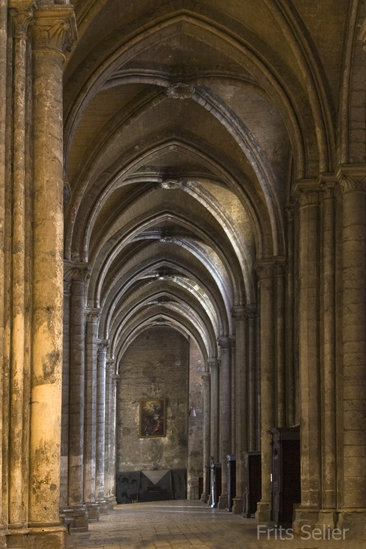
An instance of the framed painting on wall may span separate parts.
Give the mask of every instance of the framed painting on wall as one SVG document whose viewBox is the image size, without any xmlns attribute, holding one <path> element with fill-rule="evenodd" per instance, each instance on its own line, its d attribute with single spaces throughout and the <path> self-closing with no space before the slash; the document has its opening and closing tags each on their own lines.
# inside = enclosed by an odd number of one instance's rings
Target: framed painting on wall
<svg viewBox="0 0 366 549">
<path fill-rule="evenodd" d="M 166 437 L 166 399 L 140 399 L 140 417 L 139 434 L 140 438 L 153 437 Z"/>
</svg>

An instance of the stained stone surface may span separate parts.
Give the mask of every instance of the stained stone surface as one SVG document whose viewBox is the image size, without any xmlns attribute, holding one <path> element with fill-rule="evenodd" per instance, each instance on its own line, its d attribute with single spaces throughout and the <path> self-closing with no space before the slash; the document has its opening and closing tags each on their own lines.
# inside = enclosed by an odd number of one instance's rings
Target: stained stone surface
<svg viewBox="0 0 366 549">
<path fill-rule="evenodd" d="M 131 344 L 121 363 L 119 390 L 117 402 L 117 471 L 123 472 L 153 469 L 186 469 L 188 456 L 187 424 L 188 418 L 188 383 L 189 345 L 187 340 L 176 331 L 165 328 L 153 328 L 144 332 Z M 166 398 L 166 437 L 139 438 L 139 401 L 148 398 Z"/>
</svg>

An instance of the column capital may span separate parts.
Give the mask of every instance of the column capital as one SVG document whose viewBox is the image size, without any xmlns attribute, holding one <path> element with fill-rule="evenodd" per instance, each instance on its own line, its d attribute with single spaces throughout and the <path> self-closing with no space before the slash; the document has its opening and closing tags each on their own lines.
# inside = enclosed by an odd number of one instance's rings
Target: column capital
<svg viewBox="0 0 366 549">
<path fill-rule="evenodd" d="M 33 15 L 33 11 L 35 7 L 35 2 L 27 0 L 10 0 L 9 5 L 9 13 L 12 19 L 13 28 L 13 32 L 14 38 L 18 38 L 27 39 L 27 33 L 29 25 L 34 21 Z"/>
<path fill-rule="evenodd" d="M 342 165 L 337 172 L 336 175 L 342 194 L 345 194 L 353 191 L 366 192 L 366 164 L 358 164 L 356 165 Z"/>
<path fill-rule="evenodd" d="M 110 343 L 109 339 L 99 339 L 97 343 L 98 353 L 102 352 L 106 352 L 107 349 Z"/>
<path fill-rule="evenodd" d="M 73 281 L 66 279 L 64 279 L 64 295 L 66 296 L 70 296 L 71 294 L 71 282 Z"/>
<path fill-rule="evenodd" d="M 217 339 L 217 342 L 219 346 L 223 349 L 227 349 L 230 348 L 231 344 L 230 339 L 228 336 L 224 335 L 220 335 Z"/>
<path fill-rule="evenodd" d="M 236 321 L 240 321 L 245 319 L 245 315 L 246 307 L 241 305 L 234 305 L 231 310 L 232 317 L 235 318 Z"/>
<path fill-rule="evenodd" d="M 106 361 L 106 369 L 111 379 L 113 379 L 114 376 L 118 376 L 120 375 L 116 374 L 116 362 L 114 358 L 107 358 Z"/>
<path fill-rule="evenodd" d="M 255 262 L 254 267 L 258 276 L 259 280 L 263 280 L 265 279 L 272 278 L 274 273 L 274 262 L 273 258 L 270 258 L 266 259 L 260 259 Z"/>
<path fill-rule="evenodd" d="M 96 324 L 99 320 L 101 309 L 97 308 L 90 308 L 85 310 L 86 318 L 87 322 L 94 323 Z"/>
<path fill-rule="evenodd" d="M 35 23 L 33 28 L 34 40 L 34 50 L 45 50 L 57 52 L 63 55 L 66 51 L 70 51 L 77 38 L 77 30 L 74 9 L 71 5 L 54 5 L 38 9 L 35 13 Z"/>
<path fill-rule="evenodd" d="M 71 186 L 68 179 L 66 178 L 64 178 L 63 187 L 63 200 L 64 206 L 65 206 L 70 198 L 72 193 L 71 188 Z"/>
<path fill-rule="evenodd" d="M 247 305 L 246 308 L 245 312 L 246 316 L 249 320 L 254 319 L 257 317 L 258 313 L 258 309 L 256 304 L 249 304 L 251 305 Z"/>
<path fill-rule="evenodd" d="M 286 257 L 284 256 L 278 256 L 274 257 L 274 269 L 277 276 L 284 276 L 286 272 Z"/>
<path fill-rule="evenodd" d="M 88 263 L 78 263 L 64 260 L 64 281 L 78 281 L 85 282 L 90 276 L 90 267 Z"/>
<path fill-rule="evenodd" d="M 294 201 L 301 207 L 316 205 L 319 203 L 319 181 L 315 179 L 306 179 L 302 180 L 298 180 L 293 187 L 292 196 Z"/>
<path fill-rule="evenodd" d="M 323 181 L 320 183 L 320 187 L 321 197 L 325 200 L 331 200 L 336 198 L 336 196 L 338 185 L 337 181 L 335 179 L 327 181 Z"/>
<path fill-rule="evenodd" d="M 285 211 L 287 215 L 288 220 L 291 221 L 294 219 L 294 215 L 295 205 L 293 202 L 290 202 L 285 205 Z"/>
<path fill-rule="evenodd" d="M 219 360 L 216 358 L 209 358 L 207 362 L 208 366 L 209 366 L 210 372 L 214 369 L 219 367 Z"/>
</svg>

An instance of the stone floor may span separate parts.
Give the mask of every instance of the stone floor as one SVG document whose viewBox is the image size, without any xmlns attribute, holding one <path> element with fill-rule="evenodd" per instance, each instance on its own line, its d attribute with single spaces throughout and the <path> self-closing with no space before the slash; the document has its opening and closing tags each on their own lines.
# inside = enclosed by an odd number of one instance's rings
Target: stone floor
<svg viewBox="0 0 366 549">
<path fill-rule="evenodd" d="M 280 532 L 272 532 L 268 535 L 259 533 L 253 519 L 245 519 L 222 510 L 212 509 L 197 501 L 174 501 L 166 502 L 139 503 L 127 505 L 119 505 L 108 515 L 103 516 L 99 522 L 91 524 L 87 533 L 69 536 L 69 549 L 144 549 L 256 549 L 288 548 L 295 549 L 305 548 L 312 549 L 366 549 L 366 541 L 347 540 L 341 541 L 320 541 L 300 539 L 280 539 Z M 281 538 L 290 537 L 290 533 L 282 532 Z M 303 533 L 304 539 L 309 534 Z"/>
</svg>

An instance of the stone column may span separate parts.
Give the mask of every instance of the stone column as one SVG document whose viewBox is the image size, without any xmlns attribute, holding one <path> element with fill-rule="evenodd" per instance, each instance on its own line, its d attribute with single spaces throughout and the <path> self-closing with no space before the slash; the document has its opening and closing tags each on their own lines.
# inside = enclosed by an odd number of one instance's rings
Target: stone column
<svg viewBox="0 0 366 549">
<path fill-rule="evenodd" d="M 211 434 L 210 443 L 211 450 L 210 453 L 213 458 L 215 463 L 217 463 L 219 459 L 219 361 L 215 358 L 209 358 L 208 363 L 210 368 L 211 376 L 211 421 L 210 430 Z"/>
<path fill-rule="evenodd" d="M 275 327 L 275 340 L 276 362 L 276 391 L 275 395 L 276 403 L 276 427 L 284 427 L 286 424 L 286 382 L 285 359 L 285 257 L 275 257 L 275 286 L 276 304 Z"/>
<path fill-rule="evenodd" d="M 70 366 L 69 362 L 70 358 L 70 308 L 71 284 L 71 280 L 64 280 L 63 326 L 63 360 L 62 383 L 62 414 L 61 437 L 61 460 L 60 469 L 61 473 L 60 484 L 60 508 L 63 514 L 71 514 L 68 505 L 68 462 L 69 440 L 69 396 Z"/>
<path fill-rule="evenodd" d="M 115 359 L 107 359 L 106 364 L 106 415 L 105 422 L 106 422 L 105 433 L 105 499 L 107 503 L 108 509 L 112 509 L 116 502 L 115 495 L 113 491 L 115 473 L 113 463 L 115 459 L 112 455 L 113 420 L 113 405 L 114 385 Z"/>
<path fill-rule="evenodd" d="M 322 426 L 321 452 L 322 456 L 322 500 L 321 505 L 322 509 L 319 514 L 318 525 L 324 524 L 332 528 L 336 526 L 337 491 L 336 404 L 336 365 L 335 342 L 335 324 L 336 320 L 335 297 L 335 187 L 334 181 L 322 182 L 322 251 L 321 258 L 322 262 L 321 287 L 321 355 L 322 374 L 321 378 Z"/>
<path fill-rule="evenodd" d="M 207 502 L 210 488 L 207 484 L 206 479 L 206 471 L 205 467 L 210 465 L 210 419 L 211 415 L 210 404 L 210 380 L 211 378 L 209 370 L 209 366 L 207 365 L 205 373 L 202 375 L 203 385 L 203 492 L 201 496 L 201 500 L 205 503 Z"/>
<path fill-rule="evenodd" d="M 10 420 L 9 443 L 9 465 L 10 469 L 9 482 L 9 528 L 15 530 L 24 527 L 26 519 L 25 510 L 27 504 L 24 500 L 25 487 L 23 455 L 28 450 L 24 446 L 24 433 L 27 427 L 23 422 L 23 410 L 28 404 L 29 396 L 24 387 L 25 365 L 25 290 L 26 232 L 26 158 L 26 93 L 27 61 L 26 54 L 28 26 L 32 16 L 32 11 L 29 7 L 31 2 L 17 3 L 18 8 L 10 10 L 13 26 L 14 49 L 13 92 L 13 131 L 12 230 L 12 308 L 10 384 Z"/>
<path fill-rule="evenodd" d="M 236 496 L 233 502 L 232 513 L 241 514 L 243 510 L 244 479 L 243 472 L 242 452 L 247 451 L 248 441 L 248 419 L 247 362 L 246 320 L 245 311 L 245 307 L 241 306 L 236 306 L 232 309 L 232 313 L 235 320 L 236 346 L 236 358 L 235 362 L 236 372 L 235 380 L 236 406 L 235 424 L 236 436 L 236 444 L 235 448 L 236 458 Z"/>
<path fill-rule="evenodd" d="M 111 429 L 111 436 L 110 463 L 110 474 L 111 496 L 109 503 L 110 505 L 113 501 L 115 506 L 116 502 L 116 418 L 117 396 L 117 387 L 120 377 L 118 374 L 113 374 L 112 379 L 111 411 L 110 423 Z"/>
<path fill-rule="evenodd" d="M 270 443 L 270 437 L 267 431 L 275 426 L 275 405 L 274 390 L 275 384 L 274 313 L 274 264 L 272 260 L 259 260 L 256 265 L 259 282 L 260 314 L 260 351 L 261 385 L 260 389 L 261 395 L 261 449 L 262 479 L 262 496 L 256 512 L 256 519 L 259 524 L 267 524 L 270 519 L 271 495 L 271 485 L 272 455 Z"/>
<path fill-rule="evenodd" d="M 317 185 L 308 187 L 308 185 L 298 186 L 297 197 L 299 204 L 299 355 L 300 377 L 300 403 L 301 411 L 300 434 L 301 456 L 301 505 L 295 512 L 294 528 L 300 529 L 302 525 L 315 526 L 321 503 L 320 496 L 321 492 L 320 439 L 320 378 L 319 317 L 319 264 L 318 260 L 319 238 L 319 195 Z"/>
<path fill-rule="evenodd" d="M 227 484 L 228 480 L 227 469 L 227 460 L 226 456 L 231 453 L 231 359 L 231 346 L 229 337 L 221 335 L 218 339 L 218 343 L 221 349 L 220 386 L 219 394 L 220 402 L 220 434 L 219 441 L 220 447 L 221 475 L 222 492 L 219 498 L 218 508 L 225 509 L 228 505 L 228 488 Z"/>
<path fill-rule="evenodd" d="M 210 378 L 211 382 L 210 391 L 210 466 L 212 461 L 217 464 L 219 457 L 219 361 L 215 358 L 209 358 L 208 363 L 210 371 Z M 208 493 L 208 505 L 212 506 L 212 491 L 210 486 Z M 211 476 L 210 478 L 210 484 L 212 481 Z"/>
<path fill-rule="evenodd" d="M 84 499 L 84 432 L 85 410 L 85 283 L 89 270 L 88 264 L 76 264 L 70 263 L 67 275 L 71 277 L 70 328 L 70 378 L 69 407 L 69 477 L 68 488 L 69 506 L 74 510 L 74 524 L 69 528 L 76 532 L 86 531 L 88 526 L 88 514 Z"/>
<path fill-rule="evenodd" d="M 236 402 L 236 336 L 230 336 L 230 353 L 231 375 L 231 408 L 230 412 L 231 422 L 231 438 L 230 447 L 235 454 L 236 444 L 236 410 L 237 406 Z"/>
<path fill-rule="evenodd" d="M 0 272 L 5 274 L 5 242 L 6 190 L 6 117 L 7 103 L 6 99 L 7 93 L 8 48 L 7 38 L 8 6 L 7 0 L 0 2 L 0 180 L 2 183 L 0 189 Z M 5 321 L 5 275 L 0 278 L 0 367 L 2 374 L 0 377 L 0 401 L 4 404 L 0 409 L 0 432 L 3 433 L 6 429 L 6 417 L 3 410 L 6 402 L 6 384 L 4 380 L 5 372 L 5 347 L 4 343 Z M 8 500 L 7 487 L 3 486 L 0 492 L 0 549 L 6 548 L 5 536 L 7 517 L 7 502 Z M 0 448 L 0 470 L 3 475 L 7 473 L 6 468 L 7 458 L 5 445 L 2 444 Z"/>
<path fill-rule="evenodd" d="M 366 386 L 366 285 L 365 281 L 366 265 L 366 198 L 365 167 L 349 169 L 347 173 L 340 173 L 339 177 L 343 194 L 343 432 L 344 441 L 343 452 L 343 503 L 339 518 L 341 527 L 350 529 L 354 535 L 365 536 L 366 508 L 366 402 L 365 394 Z"/>
<path fill-rule="evenodd" d="M 99 508 L 96 499 L 96 442 L 97 420 L 97 353 L 98 335 L 99 309 L 88 309 L 86 316 L 86 338 L 85 361 L 85 429 L 84 438 L 85 442 L 84 449 L 84 500 L 88 510 L 89 520 L 99 520 Z"/>
<path fill-rule="evenodd" d="M 255 340 L 256 374 L 256 385 L 257 389 L 256 400 L 257 398 L 256 405 L 256 450 L 260 451 L 262 446 L 261 413 L 261 351 L 261 331 L 260 314 L 258 314 L 255 320 L 255 328 L 256 336 Z"/>
<path fill-rule="evenodd" d="M 109 340 L 102 339 L 98 344 L 97 365 L 97 398 L 96 439 L 96 500 L 98 504 L 100 514 L 108 514 L 107 504 L 105 500 L 105 443 L 106 421 L 106 355 L 109 344 Z M 112 457 L 108 456 L 109 460 Z M 109 420 L 113 420 L 113 417 Z M 113 405 L 113 400 L 111 404 Z"/>
<path fill-rule="evenodd" d="M 256 350 L 256 333 L 257 311 L 256 305 L 248 305 L 245 310 L 245 313 L 247 321 L 247 366 L 248 370 L 247 389 L 247 398 L 248 400 L 247 413 L 248 431 L 247 429 L 248 438 L 247 449 L 250 451 L 255 451 L 257 447 L 256 427 L 258 422 L 257 412 L 258 392 L 256 370 L 257 361 Z"/>
<path fill-rule="evenodd" d="M 59 508 L 60 496 L 60 444 L 61 422 L 63 278 L 63 122 L 62 101 L 63 51 L 66 46 L 71 46 L 76 37 L 74 12 L 71 5 L 41 8 L 35 12 L 33 64 L 33 150 L 34 154 L 33 239 L 33 313 L 30 448 L 29 535 L 29 546 L 40 547 L 47 545 L 56 549 L 65 547 L 65 529 L 60 526 Z"/>
<path fill-rule="evenodd" d="M 287 261 L 286 268 L 285 317 L 286 321 L 285 328 L 286 368 L 285 377 L 286 381 L 285 385 L 286 389 L 286 409 L 287 425 L 292 427 L 295 423 L 295 384 L 294 355 L 294 304 L 295 300 L 294 283 L 294 206 L 290 204 L 286 206 L 287 236 Z"/>
</svg>

